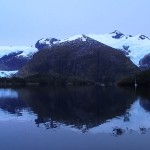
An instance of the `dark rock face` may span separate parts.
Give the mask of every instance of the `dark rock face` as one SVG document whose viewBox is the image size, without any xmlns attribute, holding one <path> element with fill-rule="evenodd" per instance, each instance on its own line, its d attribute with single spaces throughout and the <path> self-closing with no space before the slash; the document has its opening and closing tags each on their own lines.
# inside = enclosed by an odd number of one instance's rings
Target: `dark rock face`
<svg viewBox="0 0 150 150">
<path fill-rule="evenodd" d="M 145 58 L 142 58 L 139 62 L 139 64 L 141 69 L 144 70 L 150 69 L 150 54 L 148 54 L 143 57 Z"/>
<path fill-rule="evenodd" d="M 6 55 L 0 58 L 0 70 L 10 71 L 17 70 L 18 70 L 28 62 L 31 58 L 32 57 L 27 57 L 19 56 L 17 56 L 23 52 L 21 51 L 17 52 L 10 53 L 9 55 Z"/>
<path fill-rule="evenodd" d="M 128 35 L 130 37 L 134 37 L 132 35 Z"/>
<path fill-rule="evenodd" d="M 82 37 L 84 38 L 79 38 L 75 40 L 71 41 L 67 41 L 62 43 L 52 45 L 49 49 L 44 49 L 35 54 L 31 60 L 19 71 L 19 76 L 27 76 L 35 74 L 39 74 L 48 73 L 57 74 L 65 76 L 75 76 L 80 77 L 86 79 L 93 80 L 99 82 L 115 82 L 119 79 L 129 75 L 133 73 L 139 69 L 124 55 L 124 53 L 118 50 L 112 48 L 97 41 L 85 36 Z"/>
<path fill-rule="evenodd" d="M 148 39 L 150 40 L 147 36 L 143 35 L 141 35 L 140 34 L 139 39 L 143 40 Z"/>
<path fill-rule="evenodd" d="M 48 48 L 52 45 L 54 44 L 54 42 L 60 41 L 58 39 L 54 38 L 47 38 L 45 39 L 41 39 L 36 42 L 35 47 L 39 50 L 43 49 Z"/>
<path fill-rule="evenodd" d="M 129 46 L 123 45 L 123 51 L 127 57 L 127 54 L 128 56 L 130 52 L 131 52 L 129 48 L 131 47 Z"/>
<path fill-rule="evenodd" d="M 123 45 L 123 49 L 127 51 L 129 50 L 129 46 Z"/>
<path fill-rule="evenodd" d="M 112 37 L 112 38 L 119 39 L 123 37 L 125 35 L 119 31 L 115 30 L 115 31 L 110 34 L 114 34 Z"/>
<path fill-rule="evenodd" d="M 150 103 L 149 99 L 142 98 L 141 97 L 140 104 L 145 110 L 149 112 L 150 110 Z"/>
</svg>

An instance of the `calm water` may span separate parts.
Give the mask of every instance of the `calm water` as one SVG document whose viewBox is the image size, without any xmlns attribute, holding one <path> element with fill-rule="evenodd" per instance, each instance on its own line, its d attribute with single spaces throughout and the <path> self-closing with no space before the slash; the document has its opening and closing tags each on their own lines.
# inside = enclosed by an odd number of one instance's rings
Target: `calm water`
<svg viewBox="0 0 150 150">
<path fill-rule="evenodd" d="M 150 144 L 149 140 L 150 138 L 150 95 L 148 89 L 120 89 L 116 87 L 79 87 L 77 88 L 62 88 L 58 89 L 44 88 L 6 89 L 0 89 L 0 150 L 78 150 L 149 150 Z"/>
</svg>

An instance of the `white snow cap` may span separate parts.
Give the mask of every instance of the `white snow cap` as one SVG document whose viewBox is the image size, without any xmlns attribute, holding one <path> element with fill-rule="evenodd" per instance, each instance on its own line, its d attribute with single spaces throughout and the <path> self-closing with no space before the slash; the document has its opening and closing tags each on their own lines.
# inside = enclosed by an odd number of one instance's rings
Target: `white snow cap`
<svg viewBox="0 0 150 150">
<path fill-rule="evenodd" d="M 13 76 L 14 75 L 19 71 L 17 70 L 13 71 L 0 71 L 0 77 L 8 77 L 8 78 Z"/>
<path fill-rule="evenodd" d="M 38 50 L 33 46 L 0 46 L 0 58 L 4 56 L 5 55 L 7 55 L 14 52 L 18 52 L 22 51 L 22 53 L 18 56 L 22 56 L 27 57 L 37 52 Z"/>
<path fill-rule="evenodd" d="M 79 39 L 84 42 L 88 41 L 87 40 L 87 37 L 89 37 L 104 44 L 114 48 L 127 51 L 129 55 L 128 55 L 131 60 L 135 65 L 139 66 L 139 61 L 146 55 L 150 53 L 150 39 L 146 36 L 142 34 L 140 34 L 136 36 L 126 35 L 121 32 L 117 30 L 114 30 L 116 31 L 106 34 L 99 34 L 101 35 L 95 34 L 90 34 L 86 36 L 87 35 L 80 34 L 67 38 L 66 38 L 62 40 L 54 41 L 53 44 L 57 44 L 67 42 L 73 41 Z M 22 51 L 22 53 L 17 56 L 22 56 L 27 57 L 32 55 L 38 51 L 34 46 L 28 47 L 30 46 L 0 46 L 0 58 L 4 56 L 14 52 L 18 52 Z M 45 43 L 44 44 L 50 45 L 50 40 L 53 38 L 44 38 L 38 41 L 41 43 Z"/>
<path fill-rule="evenodd" d="M 49 45 L 50 44 L 49 40 L 50 42 L 50 38 L 48 41 L 47 38 L 43 38 L 40 40 L 39 41 L 40 44 L 45 44 Z"/>
<path fill-rule="evenodd" d="M 143 35 L 139 35 L 135 36 L 127 35 L 127 36 L 122 33 L 119 31 L 115 31 L 109 34 L 103 34 L 99 35 L 95 34 L 90 34 L 88 35 L 89 37 L 94 39 L 107 45 L 117 49 L 124 49 L 124 46 L 128 47 L 129 55 L 129 56 L 131 60 L 135 65 L 139 66 L 139 62 L 146 54 L 150 53 L 150 42 L 149 38 Z M 120 38 L 113 38 L 113 34 L 119 34 L 121 35 Z"/>
<path fill-rule="evenodd" d="M 79 39 L 81 39 L 84 43 L 86 41 L 87 37 L 85 35 L 82 34 L 76 35 L 65 39 L 58 42 L 60 43 L 73 41 Z"/>
</svg>

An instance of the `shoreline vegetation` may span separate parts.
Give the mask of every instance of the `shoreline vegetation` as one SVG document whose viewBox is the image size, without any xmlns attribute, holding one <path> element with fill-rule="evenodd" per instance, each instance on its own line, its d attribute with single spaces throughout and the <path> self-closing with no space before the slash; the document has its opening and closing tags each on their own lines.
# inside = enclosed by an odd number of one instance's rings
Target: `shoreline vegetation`
<svg viewBox="0 0 150 150">
<path fill-rule="evenodd" d="M 138 85 L 136 86 L 145 87 L 150 87 L 150 70 L 145 70 L 147 71 L 142 71 L 139 73 L 133 76 L 128 77 L 118 82 L 117 85 L 120 86 L 124 87 L 125 86 L 131 86 L 129 87 L 133 86 L 131 87 L 135 86 L 136 83 Z"/>
<path fill-rule="evenodd" d="M 105 82 L 100 82 L 92 80 L 90 80 L 74 76 L 64 76 L 56 74 L 39 74 L 33 75 L 26 77 L 14 77 L 10 78 L 2 77 L 0 79 L 0 87 L 7 87 L 26 86 L 87 86 L 94 85 L 99 86 L 112 85 L 116 85 L 122 87 L 134 87 L 136 81 L 137 86 L 144 87 L 150 87 L 150 70 L 145 70 L 147 71 L 142 71 L 139 73 L 133 76 L 130 76 L 121 80 L 117 82 L 109 82 L 103 81 Z"/>
<path fill-rule="evenodd" d="M 98 82 L 82 78 L 74 76 L 68 76 L 70 77 L 63 76 L 56 74 L 58 75 L 40 75 L 36 74 L 38 75 L 34 75 L 22 78 L 23 77 L 16 77 L 8 78 L 4 77 L 0 78 L 0 87 L 10 87 L 27 86 L 89 86 L 94 85 L 99 86 L 112 85 L 116 85 L 115 83 L 109 82 Z"/>
<path fill-rule="evenodd" d="M 56 75 L 31 75 L 33 76 L 23 77 L 25 78 L 19 77 L 5 78 L 7 77 L 0 78 L 0 87 L 7 87 L 24 86 L 63 86 L 68 85 L 72 86 L 71 85 L 75 86 L 86 85 L 93 85 L 94 83 L 94 81 L 92 81 L 85 79 L 77 77 L 68 77 Z"/>
</svg>

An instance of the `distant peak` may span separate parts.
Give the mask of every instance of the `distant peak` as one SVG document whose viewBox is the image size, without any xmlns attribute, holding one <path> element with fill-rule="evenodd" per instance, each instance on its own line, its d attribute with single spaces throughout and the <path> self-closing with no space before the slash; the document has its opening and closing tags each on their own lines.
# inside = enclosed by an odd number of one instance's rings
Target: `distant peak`
<svg viewBox="0 0 150 150">
<path fill-rule="evenodd" d="M 150 40 L 147 36 L 143 35 L 141 35 L 140 34 L 139 39 L 143 40 L 147 39 Z"/>
<path fill-rule="evenodd" d="M 116 30 L 112 32 L 110 33 L 112 34 L 123 34 L 123 33 L 117 30 Z"/>
<path fill-rule="evenodd" d="M 112 34 L 113 35 L 112 38 L 119 39 L 125 36 L 124 35 L 122 32 L 121 32 L 117 30 L 114 31 L 109 34 Z"/>
</svg>

